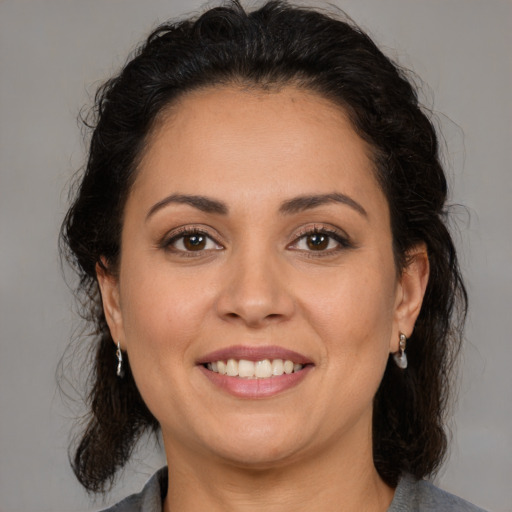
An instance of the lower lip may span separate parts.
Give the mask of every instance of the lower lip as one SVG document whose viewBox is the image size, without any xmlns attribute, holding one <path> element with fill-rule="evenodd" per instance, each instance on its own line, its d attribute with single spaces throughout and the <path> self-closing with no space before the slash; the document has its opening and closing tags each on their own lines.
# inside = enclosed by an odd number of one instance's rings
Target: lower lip
<svg viewBox="0 0 512 512">
<path fill-rule="evenodd" d="M 300 371 L 289 374 L 285 374 L 268 378 L 248 379 L 236 377 L 231 377 L 214 372 L 202 366 L 198 367 L 209 380 L 213 384 L 224 391 L 236 397 L 250 399 L 268 398 L 279 394 L 289 389 L 298 385 L 307 375 L 313 367 L 312 365 L 306 365 Z"/>
</svg>

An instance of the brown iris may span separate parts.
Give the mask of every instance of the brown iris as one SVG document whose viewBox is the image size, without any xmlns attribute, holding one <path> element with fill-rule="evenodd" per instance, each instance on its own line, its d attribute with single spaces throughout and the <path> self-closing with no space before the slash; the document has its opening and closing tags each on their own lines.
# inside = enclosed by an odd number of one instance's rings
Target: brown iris
<svg viewBox="0 0 512 512">
<path fill-rule="evenodd" d="M 314 251 L 323 250 L 327 248 L 329 244 L 329 236 L 321 233 L 313 233 L 315 234 L 308 235 L 306 241 L 308 248 Z"/>
<path fill-rule="evenodd" d="M 183 244 L 185 248 L 189 251 L 196 251 L 203 250 L 206 245 L 206 236 L 199 234 L 190 234 L 192 235 L 187 235 L 183 237 Z"/>
</svg>

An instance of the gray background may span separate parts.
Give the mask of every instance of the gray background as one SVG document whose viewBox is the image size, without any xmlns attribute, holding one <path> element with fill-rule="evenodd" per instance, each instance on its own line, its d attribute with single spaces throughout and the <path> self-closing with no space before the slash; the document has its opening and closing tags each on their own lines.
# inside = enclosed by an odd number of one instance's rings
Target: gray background
<svg viewBox="0 0 512 512">
<path fill-rule="evenodd" d="M 75 481 L 68 464 L 66 449 L 75 409 L 64 405 L 56 387 L 55 370 L 76 322 L 72 297 L 62 279 L 56 248 L 58 228 L 66 208 L 66 183 L 83 162 L 83 145 L 76 119 L 81 106 L 87 103 L 96 86 L 123 63 L 127 55 L 148 31 L 164 19 L 196 9 L 203 0 L 0 0 L 0 492 L 0 512 L 88 511 L 101 507 L 102 501 L 92 502 Z M 510 337 L 512 274 L 512 115 L 511 94 L 512 2 L 495 0 L 339 0 L 335 3 L 346 11 L 376 39 L 386 52 L 417 72 L 430 85 L 421 92 L 427 105 L 444 114 L 439 119 L 448 147 L 446 159 L 453 188 L 452 202 L 465 204 L 468 211 L 458 210 L 459 229 L 456 235 L 471 302 L 458 403 L 452 427 L 454 432 L 450 456 L 437 481 L 441 486 L 493 511 L 512 511 L 512 345 Z M 110 502 L 135 489 L 164 461 L 162 455 L 152 446 L 142 447 L 119 485 L 106 499 Z"/>
</svg>

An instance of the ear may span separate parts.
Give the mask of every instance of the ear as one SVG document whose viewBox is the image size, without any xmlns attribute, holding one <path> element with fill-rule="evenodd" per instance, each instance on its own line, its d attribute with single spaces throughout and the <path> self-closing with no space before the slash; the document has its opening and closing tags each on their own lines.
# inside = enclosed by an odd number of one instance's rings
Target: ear
<svg viewBox="0 0 512 512">
<path fill-rule="evenodd" d="M 428 281 L 429 275 L 429 262 L 426 244 L 422 243 L 415 246 L 406 253 L 406 265 L 401 274 L 398 286 L 397 301 L 395 312 L 395 331 L 391 344 L 390 351 L 394 352 L 398 351 L 399 334 L 402 333 L 409 337 L 413 332 L 415 323 L 420 311 Z"/>
<path fill-rule="evenodd" d="M 96 263 L 96 273 L 100 289 L 103 309 L 110 331 L 112 337 L 115 343 L 119 342 L 122 346 L 124 343 L 124 332 L 120 302 L 119 286 L 119 282 L 117 277 L 108 271 L 108 266 L 102 258 L 102 264 Z"/>
</svg>

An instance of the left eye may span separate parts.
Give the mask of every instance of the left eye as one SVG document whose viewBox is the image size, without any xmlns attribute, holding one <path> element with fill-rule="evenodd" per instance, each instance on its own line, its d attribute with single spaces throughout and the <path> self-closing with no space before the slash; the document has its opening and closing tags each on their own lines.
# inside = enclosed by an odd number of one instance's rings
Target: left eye
<svg viewBox="0 0 512 512">
<path fill-rule="evenodd" d="M 314 232 L 302 236 L 298 240 L 294 245 L 295 249 L 307 251 L 325 251 L 338 248 L 341 244 L 340 241 L 336 240 L 334 236 L 326 233 L 320 232 Z"/>
<path fill-rule="evenodd" d="M 221 247 L 212 239 L 206 234 L 198 232 L 193 232 L 195 233 L 181 234 L 171 239 L 168 244 L 173 249 L 177 251 L 190 252 L 194 252 L 206 250 L 221 249 Z"/>
</svg>

